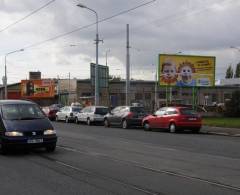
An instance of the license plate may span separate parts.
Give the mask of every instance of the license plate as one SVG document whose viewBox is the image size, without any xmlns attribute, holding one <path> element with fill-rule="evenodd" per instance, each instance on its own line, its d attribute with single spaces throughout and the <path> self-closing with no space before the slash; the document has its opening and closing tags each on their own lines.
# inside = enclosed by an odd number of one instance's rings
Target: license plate
<svg viewBox="0 0 240 195">
<path fill-rule="evenodd" d="M 27 143 L 31 144 L 38 143 L 42 143 L 43 141 L 43 139 L 31 139 L 27 140 Z"/>
<path fill-rule="evenodd" d="M 187 120 L 194 121 L 198 119 L 195 118 L 190 118 Z"/>
</svg>

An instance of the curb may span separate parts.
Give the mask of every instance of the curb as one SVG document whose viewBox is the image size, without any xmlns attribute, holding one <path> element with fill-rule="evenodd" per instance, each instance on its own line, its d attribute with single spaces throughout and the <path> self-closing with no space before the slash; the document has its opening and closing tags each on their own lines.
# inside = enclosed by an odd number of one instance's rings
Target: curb
<svg viewBox="0 0 240 195">
<path fill-rule="evenodd" d="M 234 128 L 229 128 L 217 127 L 207 126 L 203 126 L 202 131 L 200 132 L 207 134 L 217 135 L 224 136 L 239 137 L 240 137 L 240 129 Z"/>
</svg>

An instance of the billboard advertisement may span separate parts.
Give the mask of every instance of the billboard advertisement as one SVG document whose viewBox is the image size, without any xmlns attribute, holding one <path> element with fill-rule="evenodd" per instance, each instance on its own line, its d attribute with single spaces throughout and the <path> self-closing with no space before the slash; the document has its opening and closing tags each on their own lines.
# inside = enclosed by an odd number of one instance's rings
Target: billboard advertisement
<svg viewBox="0 0 240 195">
<path fill-rule="evenodd" d="M 172 86 L 187 87 L 204 86 L 208 87 L 210 86 L 214 86 L 215 82 L 215 57 L 211 56 L 203 56 L 181 55 L 159 54 L 159 70 L 158 74 L 159 82 L 160 86 Z"/>
<path fill-rule="evenodd" d="M 27 98 L 50 98 L 55 96 L 55 84 L 53 80 L 47 79 L 44 79 L 40 80 L 22 80 L 21 83 L 21 96 Z"/>
<path fill-rule="evenodd" d="M 106 88 L 108 87 L 109 73 L 109 67 L 107 66 L 102 65 L 98 65 L 98 79 L 99 87 L 102 88 Z M 90 65 L 90 69 L 91 85 L 94 86 L 95 86 L 95 70 L 96 64 L 92 63 Z"/>
</svg>

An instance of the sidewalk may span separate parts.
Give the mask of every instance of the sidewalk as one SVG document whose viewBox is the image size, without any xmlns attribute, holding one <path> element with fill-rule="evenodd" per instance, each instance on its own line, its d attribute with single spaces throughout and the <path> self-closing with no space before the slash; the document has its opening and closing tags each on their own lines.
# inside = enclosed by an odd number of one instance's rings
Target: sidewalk
<svg viewBox="0 0 240 195">
<path fill-rule="evenodd" d="M 203 126 L 200 132 L 210 134 L 222 135 L 231 136 L 239 136 L 240 138 L 240 128 L 231 128 L 219 127 Z"/>
</svg>

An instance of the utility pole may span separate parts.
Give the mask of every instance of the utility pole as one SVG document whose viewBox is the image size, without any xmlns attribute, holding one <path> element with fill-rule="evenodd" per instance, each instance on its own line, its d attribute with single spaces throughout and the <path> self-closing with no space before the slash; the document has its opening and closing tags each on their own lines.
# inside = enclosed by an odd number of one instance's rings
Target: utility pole
<svg viewBox="0 0 240 195">
<path fill-rule="evenodd" d="M 70 105 L 70 73 L 69 71 L 68 78 L 69 76 L 68 81 L 68 105 Z"/>
<path fill-rule="evenodd" d="M 154 99 L 155 103 L 154 110 L 156 111 L 158 106 L 157 99 L 157 93 L 158 81 L 157 72 L 156 70 L 155 77 L 155 101 Z"/>
<path fill-rule="evenodd" d="M 130 103 L 130 96 L 129 92 L 130 86 L 130 80 L 129 82 L 130 78 L 130 55 L 129 48 L 130 50 L 129 41 L 129 24 L 127 24 L 127 35 L 126 50 L 127 50 L 126 55 L 126 105 L 129 105 Z"/>
</svg>

